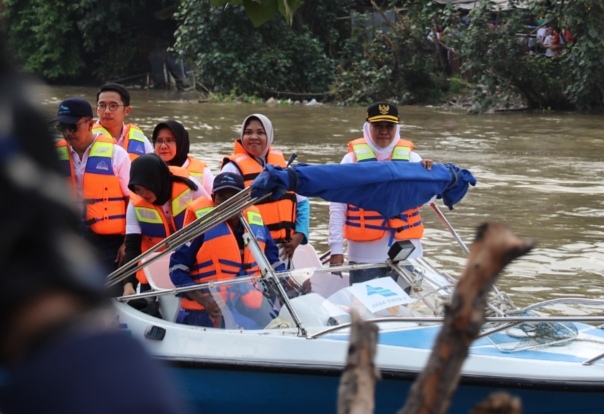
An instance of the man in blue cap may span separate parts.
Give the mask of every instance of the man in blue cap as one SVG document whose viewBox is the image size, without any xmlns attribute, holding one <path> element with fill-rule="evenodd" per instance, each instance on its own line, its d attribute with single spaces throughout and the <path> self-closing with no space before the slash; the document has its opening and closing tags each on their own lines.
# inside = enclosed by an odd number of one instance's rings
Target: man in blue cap
<svg viewBox="0 0 604 414">
<path fill-rule="evenodd" d="M 128 184 L 130 169 L 130 160 L 126 151 L 114 143 L 113 138 L 93 133 L 93 114 L 91 105 L 84 99 L 73 97 L 60 102 L 55 120 L 57 129 L 64 137 L 56 143 L 60 158 L 62 170 L 76 199 L 80 214 L 80 234 L 96 248 L 100 259 L 108 273 L 116 269 L 123 259 L 123 245 L 125 229 L 126 208 L 129 194 Z M 115 293 L 120 294 L 119 290 L 116 286 Z"/>
<path fill-rule="evenodd" d="M 104 293 L 104 277 L 106 273 L 95 259 L 89 246 L 77 236 L 78 218 L 63 177 L 48 125 L 38 108 L 28 98 L 31 89 L 10 67 L 0 38 L 0 99 L 3 109 L 3 121 L 0 125 L 0 268 L 0 411 L 6 414 L 60 413 L 65 414 L 87 413 L 92 414 L 144 413 L 181 414 L 187 411 L 179 397 L 176 387 L 163 369 L 132 336 L 112 329 L 101 321 L 112 319 Z M 69 131 L 65 134 L 75 142 L 73 135 L 89 127 L 81 114 L 90 119 L 90 110 L 78 100 L 69 102 L 60 109 L 59 119 Z"/>
<path fill-rule="evenodd" d="M 234 215 L 219 225 L 175 250 L 170 259 L 170 277 L 175 286 L 183 286 L 246 275 L 261 275 L 255 260 L 244 241 L 243 235 L 247 232 L 239 215 Z M 207 290 L 186 292 L 181 305 L 183 310 L 178 321 L 189 325 L 223 327 L 222 311 Z M 185 226 L 213 208 L 225 202 L 244 189 L 244 181 L 240 174 L 225 172 L 216 176 L 213 183 L 212 200 L 198 198 L 186 208 Z M 270 306 L 262 299 L 262 294 L 255 288 L 249 288 L 245 291 L 235 290 L 245 285 L 233 285 L 230 289 L 238 299 L 239 308 L 232 311 L 237 313 L 236 322 L 243 328 L 263 328 L 272 318 Z M 279 271 L 285 270 L 285 266 L 279 259 L 277 246 L 271 236 L 270 232 L 263 223 L 259 210 L 253 206 L 242 211 L 242 215 L 248 222 L 258 243 L 269 261 Z"/>
</svg>

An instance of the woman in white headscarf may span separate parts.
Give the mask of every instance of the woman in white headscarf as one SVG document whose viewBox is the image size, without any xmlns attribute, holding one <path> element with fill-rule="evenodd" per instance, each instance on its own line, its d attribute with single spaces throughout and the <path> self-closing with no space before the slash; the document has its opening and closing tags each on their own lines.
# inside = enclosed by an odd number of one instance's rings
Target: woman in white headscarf
<svg viewBox="0 0 604 414">
<path fill-rule="evenodd" d="M 221 172 L 230 172 L 239 174 L 243 176 L 246 188 L 254 179 L 262 170 L 266 164 L 285 167 L 286 161 L 282 153 L 272 147 L 274 137 L 272 123 L 267 117 L 261 114 L 252 114 L 245 118 L 242 124 L 240 136 L 236 141 L 233 154 L 223 159 Z M 264 222 L 271 232 L 271 236 L 280 247 L 282 260 L 291 259 L 295 250 L 299 244 L 306 244 L 308 240 L 310 209 L 308 199 L 288 191 L 280 200 L 263 202 L 256 205 L 260 210 Z"/>
<path fill-rule="evenodd" d="M 348 239 L 348 263 L 384 263 L 388 258 L 387 253 L 394 240 L 410 240 L 416 248 L 409 257 L 414 258 L 422 256 L 421 238 L 423 234 L 423 226 L 418 208 L 402 212 L 395 218 L 382 217 L 378 212 L 367 211 L 352 205 L 332 202 L 330 206 L 329 243 L 331 253 L 330 264 L 335 266 L 343 264 L 343 240 Z M 380 161 L 420 162 L 426 169 L 431 169 L 432 160 L 424 160 L 415 152 L 413 142 L 400 138 L 400 130 L 398 110 L 391 102 L 374 102 L 368 107 L 366 121 L 363 126 L 363 137 L 348 143 L 348 152 L 341 161 L 342 164 L 355 162 Z M 355 270 L 350 272 L 350 284 L 357 283 L 389 275 L 390 269 L 378 268 Z"/>
</svg>

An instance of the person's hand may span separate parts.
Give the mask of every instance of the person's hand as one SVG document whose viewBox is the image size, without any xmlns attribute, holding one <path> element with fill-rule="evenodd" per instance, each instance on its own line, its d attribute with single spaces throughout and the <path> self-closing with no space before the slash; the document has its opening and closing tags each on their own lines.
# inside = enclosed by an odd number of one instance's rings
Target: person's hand
<svg viewBox="0 0 604 414">
<path fill-rule="evenodd" d="M 126 246 L 125 242 L 120 245 L 120 246 L 117 253 L 115 261 L 118 265 L 118 267 L 120 267 L 124 264 L 126 252 Z"/>
<path fill-rule="evenodd" d="M 283 259 L 291 260 L 293 256 L 295 250 L 302 241 L 303 241 L 304 237 L 302 233 L 294 233 L 289 241 L 285 242 L 280 245 L 281 249 L 280 258 Z"/>
<path fill-rule="evenodd" d="M 136 292 L 132 283 L 129 282 L 125 284 L 123 288 L 123 296 L 135 295 L 136 293 Z"/>
<path fill-rule="evenodd" d="M 306 279 L 305 281 L 300 284 L 291 277 L 285 279 L 285 285 L 288 289 L 293 290 L 300 293 L 301 294 L 306 294 L 311 292 L 312 291 L 312 287 L 310 279 Z"/>
<path fill-rule="evenodd" d="M 215 319 L 221 316 L 220 308 L 213 298 L 210 293 L 203 293 L 198 301 L 202 305 L 203 305 L 205 309 L 209 316 Z"/>
<path fill-rule="evenodd" d="M 425 159 L 421 161 L 422 166 L 428 170 L 430 170 L 432 169 L 433 161 L 429 159 Z"/>
<path fill-rule="evenodd" d="M 339 266 L 343 264 L 343 254 L 334 254 L 330 256 L 329 265 L 332 266 Z M 342 277 L 342 273 L 338 271 L 339 272 L 332 272 L 332 274 Z"/>
</svg>

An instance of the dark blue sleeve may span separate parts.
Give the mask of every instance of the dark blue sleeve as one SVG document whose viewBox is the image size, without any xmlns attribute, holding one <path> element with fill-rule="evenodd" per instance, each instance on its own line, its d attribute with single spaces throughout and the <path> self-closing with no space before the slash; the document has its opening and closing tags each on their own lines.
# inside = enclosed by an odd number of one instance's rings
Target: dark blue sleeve
<svg viewBox="0 0 604 414">
<path fill-rule="evenodd" d="M 202 234 L 191 241 L 177 248 L 171 255 L 169 267 L 170 279 L 175 286 L 186 286 L 194 284 L 190 275 L 190 270 L 195 263 L 197 253 L 203 244 L 204 240 L 204 235 Z"/>
<path fill-rule="evenodd" d="M 42 413 L 81 414 L 111 414 L 134 413 L 157 414 L 180 414 L 193 412 L 185 404 L 185 391 L 170 374 L 169 369 L 150 356 L 145 348 L 126 331 L 91 334 L 83 329 L 66 337 L 54 338 L 52 342 L 43 346 L 34 354 L 26 360 L 0 384 L 0 411 L 4 413 L 35 414 Z"/>
<path fill-rule="evenodd" d="M 267 227 L 264 226 L 265 235 L 265 239 L 266 239 L 264 252 L 268 260 L 271 265 L 280 261 L 279 254 L 279 250 Z M 282 263 L 276 267 L 275 271 L 285 271 L 285 265 L 286 264 Z"/>
</svg>

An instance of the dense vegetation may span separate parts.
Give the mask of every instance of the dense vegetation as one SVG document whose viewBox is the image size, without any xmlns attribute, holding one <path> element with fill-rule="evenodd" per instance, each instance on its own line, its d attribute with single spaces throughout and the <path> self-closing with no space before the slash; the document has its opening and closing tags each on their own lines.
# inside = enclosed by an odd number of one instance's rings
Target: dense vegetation
<svg viewBox="0 0 604 414">
<path fill-rule="evenodd" d="M 246 0 L 182 0 L 178 2 L 163 0 L 106 0 L 101 3 L 90 0 L 56 1 L 51 4 L 43 0 L 3 0 L 2 16 L 12 45 L 25 70 L 57 83 L 97 83 L 149 72 L 148 54 L 153 48 L 169 46 L 185 55 L 192 66 L 204 93 L 222 96 L 270 97 L 332 101 L 347 104 L 365 103 L 377 99 L 391 99 L 401 103 L 440 102 L 463 86 L 473 98 L 473 109 L 477 111 L 521 103 L 531 108 L 595 110 L 604 107 L 604 2 L 589 0 L 555 0 L 530 2 L 532 9 L 513 8 L 505 12 L 493 12 L 485 0 L 469 15 L 469 24 L 463 23 L 455 9 L 419 0 L 375 1 L 353 0 L 266 0 L 260 3 Z M 579 41 L 566 46 L 558 58 L 549 59 L 527 53 L 527 45 L 517 34 L 531 32 L 526 23 L 542 17 L 557 26 L 568 26 Z M 439 25 L 445 26 L 442 46 L 430 41 L 426 35 Z M 396 11 L 396 21 L 384 19 L 393 6 Z M 462 63 L 459 72 L 450 68 L 451 61 Z M 383 20 L 376 26 L 366 19 Z"/>
</svg>

